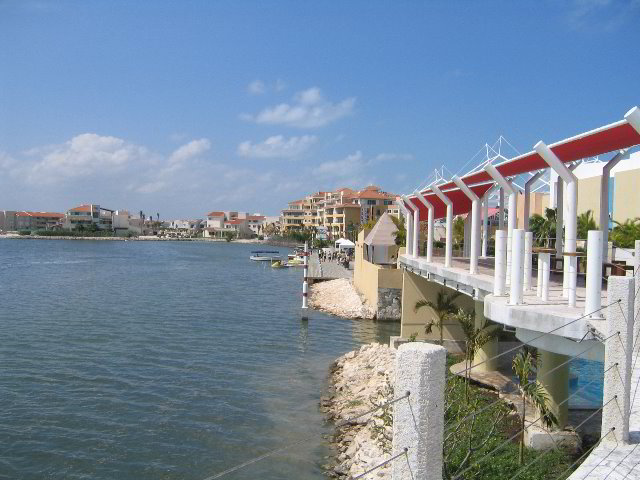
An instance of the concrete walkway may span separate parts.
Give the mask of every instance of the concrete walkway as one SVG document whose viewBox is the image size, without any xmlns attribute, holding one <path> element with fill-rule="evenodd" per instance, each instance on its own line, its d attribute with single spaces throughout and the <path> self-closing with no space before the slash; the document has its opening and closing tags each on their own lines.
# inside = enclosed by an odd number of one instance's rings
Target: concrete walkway
<svg viewBox="0 0 640 480">
<path fill-rule="evenodd" d="M 309 271 L 308 275 L 311 280 L 328 280 L 342 278 L 351 280 L 353 277 L 353 271 L 346 269 L 340 264 L 335 261 L 325 261 L 321 263 L 317 253 L 313 253 L 309 258 Z"/>
</svg>

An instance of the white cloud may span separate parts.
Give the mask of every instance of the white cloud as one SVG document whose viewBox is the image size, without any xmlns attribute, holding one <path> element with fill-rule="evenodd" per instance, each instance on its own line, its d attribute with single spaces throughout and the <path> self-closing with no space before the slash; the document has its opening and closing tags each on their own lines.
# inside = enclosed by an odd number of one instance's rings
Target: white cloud
<svg viewBox="0 0 640 480">
<path fill-rule="evenodd" d="M 284 103 L 264 109 L 256 115 L 244 114 L 241 118 L 262 124 L 283 125 L 301 128 L 314 128 L 324 126 L 352 113 L 355 105 L 355 98 L 351 97 L 337 103 L 332 103 L 325 99 L 317 87 L 313 87 L 298 93 L 294 96 L 292 104 Z"/>
<path fill-rule="evenodd" d="M 156 182 L 151 182 L 143 184 L 134 189 L 139 193 L 148 194 L 155 193 L 163 189 L 167 186 L 166 182 L 162 181 L 154 181 Z"/>
<path fill-rule="evenodd" d="M 173 152 L 169 158 L 169 164 L 183 163 L 189 159 L 200 155 L 211 148 L 211 142 L 205 138 L 193 140 L 181 146 Z"/>
<path fill-rule="evenodd" d="M 390 162 L 411 160 L 413 156 L 409 154 L 387 153 L 381 153 L 371 158 L 365 158 L 361 151 L 357 151 L 342 159 L 324 162 L 319 165 L 313 170 L 315 174 L 326 177 L 341 178 L 347 177 L 355 175 L 370 174 L 369 169 L 383 162 Z"/>
<path fill-rule="evenodd" d="M 0 152 L 0 170 L 5 169 L 9 169 L 13 167 L 16 163 L 15 159 L 14 159 L 10 156 L 4 152 Z"/>
<path fill-rule="evenodd" d="M 247 90 L 250 94 L 255 95 L 260 95 L 265 93 L 266 91 L 266 86 L 261 80 L 257 79 L 253 81 L 247 86 Z"/>
<path fill-rule="evenodd" d="M 41 156 L 40 160 L 33 164 L 26 166 L 26 177 L 30 183 L 51 183 L 69 178 L 86 177 L 98 174 L 111 174 L 122 170 L 128 165 L 145 159 L 150 160 L 152 156 L 146 148 L 138 146 L 116 137 L 85 133 L 74 137 L 63 144 L 30 150 L 27 154 Z"/>
<path fill-rule="evenodd" d="M 613 0 L 574 0 L 569 11 L 568 17 L 569 25 L 575 29 L 595 29 L 607 31 L 613 31 L 619 28 L 630 19 L 635 17 L 640 10 L 640 0 L 617 1 Z"/>
<path fill-rule="evenodd" d="M 310 148 L 317 141 L 317 137 L 312 135 L 306 135 L 298 137 L 294 136 L 287 139 L 283 135 L 270 136 L 262 142 L 254 144 L 250 141 L 246 141 L 239 144 L 237 150 L 238 154 L 245 157 L 260 158 L 294 158 L 299 156 Z"/>
</svg>

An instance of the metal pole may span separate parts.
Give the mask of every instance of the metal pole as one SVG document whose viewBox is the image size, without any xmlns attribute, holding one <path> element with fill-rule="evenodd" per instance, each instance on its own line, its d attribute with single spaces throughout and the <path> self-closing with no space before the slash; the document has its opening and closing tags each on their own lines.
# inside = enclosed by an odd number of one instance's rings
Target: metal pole
<svg viewBox="0 0 640 480">
<path fill-rule="evenodd" d="M 304 250 L 304 259 L 303 282 L 303 288 L 302 309 L 305 310 L 309 307 L 307 306 L 308 286 L 308 241 L 305 241 Z"/>
</svg>

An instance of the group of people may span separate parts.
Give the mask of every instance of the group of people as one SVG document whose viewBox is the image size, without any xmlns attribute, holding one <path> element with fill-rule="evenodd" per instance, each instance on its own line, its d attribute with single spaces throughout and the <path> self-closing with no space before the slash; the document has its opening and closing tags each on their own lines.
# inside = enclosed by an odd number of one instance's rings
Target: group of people
<svg viewBox="0 0 640 480">
<path fill-rule="evenodd" d="M 320 263 L 328 261 L 335 261 L 338 263 L 342 264 L 345 268 L 349 269 L 349 263 L 351 260 L 351 256 L 347 253 L 343 251 L 332 250 L 326 251 L 323 249 L 319 249 L 318 254 Z"/>
</svg>

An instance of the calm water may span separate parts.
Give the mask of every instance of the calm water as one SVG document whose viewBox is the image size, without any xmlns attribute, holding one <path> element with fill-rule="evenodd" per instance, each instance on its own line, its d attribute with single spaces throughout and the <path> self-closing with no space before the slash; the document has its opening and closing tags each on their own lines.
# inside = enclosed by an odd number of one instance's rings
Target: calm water
<svg viewBox="0 0 640 480">
<path fill-rule="evenodd" d="M 2 329 L 0 351 L 0 478 L 41 479 L 202 479 L 288 442 L 299 442 L 297 447 L 224 478 L 323 478 L 321 466 L 329 452 L 321 434 L 330 431 L 316 405 L 326 386 L 328 365 L 336 357 L 362 343 L 387 340 L 400 326 L 344 320 L 312 311 L 309 322 L 300 322 L 301 269 L 276 269 L 248 260 L 251 245 L 153 242 L 54 241 L 0 240 L 0 316 Z"/>
</svg>

